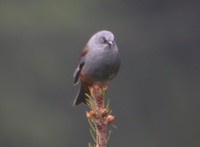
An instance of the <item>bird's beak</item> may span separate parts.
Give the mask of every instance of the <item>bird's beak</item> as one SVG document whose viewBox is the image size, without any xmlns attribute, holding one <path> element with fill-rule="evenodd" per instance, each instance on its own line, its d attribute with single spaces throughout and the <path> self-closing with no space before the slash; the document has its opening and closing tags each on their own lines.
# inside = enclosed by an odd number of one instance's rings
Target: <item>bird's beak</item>
<svg viewBox="0 0 200 147">
<path fill-rule="evenodd" d="M 115 43 L 112 41 L 108 41 L 109 46 L 110 45 L 113 45 Z"/>
</svg>

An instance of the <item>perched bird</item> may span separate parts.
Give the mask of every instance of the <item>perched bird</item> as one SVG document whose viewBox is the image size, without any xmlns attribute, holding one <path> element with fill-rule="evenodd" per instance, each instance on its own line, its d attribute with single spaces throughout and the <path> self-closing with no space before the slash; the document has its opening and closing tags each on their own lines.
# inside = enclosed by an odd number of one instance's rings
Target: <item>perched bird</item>
<svg viewBox="0 0 200 147">
<path fill-rule="evenodd" d="M 79 63 L 74 73 L 74 85 L 75 85 L 80 81 L 81 86 L 79 91 L 75 99 L 73 105 L 77 105 L 81 103 L 86 103 L 86 98 L 87 98 L 85 94 L 89 94 L 90 95 L 89 89 L 93 84 L 97 83 L 101 85 L 105 85 L 108 82 L 114 78 L 118 71 L 120 66 L 120 59 L 117 46 L 114 39 L 114 36 L 110 31 L 102 30 L 93 35 L 89 40 L 85 47 L 82 51 L 80 55 L 80 58 Z"/>
</svg>

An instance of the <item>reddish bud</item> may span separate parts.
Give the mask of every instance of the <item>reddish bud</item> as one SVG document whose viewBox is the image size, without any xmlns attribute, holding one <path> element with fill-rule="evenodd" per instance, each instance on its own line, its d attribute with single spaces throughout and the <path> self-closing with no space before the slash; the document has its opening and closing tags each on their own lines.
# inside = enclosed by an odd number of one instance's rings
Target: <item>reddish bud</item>
<svg viewBox="0 0 200 147">
<path fill-rule="evenodd" d="M 115 118 L 113 115 L 108 115 L 107 120 L 109 124 L 113 122 Z"/>
<path fill-rule="evenodd" d="M 91 110 L 92 111 L 88 112 L 86 110 L 86 117 L 89 119 L 91 119 L 93 116 L 94 118 L 95 112 Z"/>
</svg>

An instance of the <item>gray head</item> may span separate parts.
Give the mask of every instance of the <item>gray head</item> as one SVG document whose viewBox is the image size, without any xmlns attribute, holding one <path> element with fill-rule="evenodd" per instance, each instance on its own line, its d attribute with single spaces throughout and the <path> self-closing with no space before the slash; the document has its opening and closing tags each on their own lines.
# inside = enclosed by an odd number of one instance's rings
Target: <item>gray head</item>
<svg viewBox="0 0 200 147">
<path fill-rule="evenodd" d="M 109 31 L 103 30 L 101 31 L 100 31 L 93 35 L 88 42 L 88 44 L 87 44 L 90 49 L 97 49 L 108 48 L 106 47 L 110 48 L 114 48 L 112 47 L 116 46 L 114 39 L 114 35 Z"/>
</svg>

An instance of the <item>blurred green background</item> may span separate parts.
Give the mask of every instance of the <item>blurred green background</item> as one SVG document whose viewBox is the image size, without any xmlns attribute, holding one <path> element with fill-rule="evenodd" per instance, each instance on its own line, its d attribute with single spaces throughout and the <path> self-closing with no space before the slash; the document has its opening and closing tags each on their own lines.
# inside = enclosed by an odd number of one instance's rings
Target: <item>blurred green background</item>
<svg viewBox="0 0 200 147">
<path fill-rule="evenodd" d="M 110 85 L 107 97 L 111 99 L 111 107 L 116 118 L 115 124 L 119 129 L 112 128 L 111 139 L 109 143 L 109 147 L 200 147 L 200 73 L 199 20 L 200 9 L 198 1 L 174 0 L 98 0 L 0 0 L 0 147 L 74 147 L 87 146 L 88 142 L 92 140 L 89 131 L 89 127 L 85 116 L 86 106 L 73 107 L 72 104 L 79 87 L 73 87 L 72 77 L 81 50 L 91 35 L 100 30 L 107 29 L 114 33 L 121 55 L 122 65 L 119 73 Z"/>
</svg>

